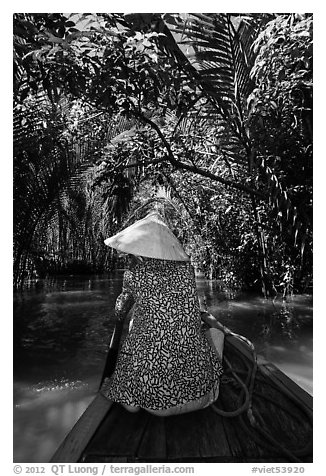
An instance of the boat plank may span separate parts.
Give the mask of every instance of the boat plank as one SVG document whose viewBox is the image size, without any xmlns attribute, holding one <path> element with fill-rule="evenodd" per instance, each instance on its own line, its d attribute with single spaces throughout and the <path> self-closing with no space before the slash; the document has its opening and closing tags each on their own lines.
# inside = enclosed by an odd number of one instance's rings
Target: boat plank
<svg viewBox="0 0 326 476">
<path fill-rule="evenodd" d="M 137 457 L 141 460 L 158 460 L 165 461 L 167 457 L 166 438 L 165 418 L 164 418 L 151 415 L 147 425 L 146 430 L 144 434 L 137 452 Z"/>
<path fill-rule="evenodd" d="M 197 413 L 183 414 L 166 418 L 167 453 L 168 459 L 173 460 L 181 458 L 188 458 L 190 457 L 199 458 L 200 454 L 197 445 L 198 431 L 197 427 L 198 423 L 198 417 Z"/>
<path fill-rule="evenodd" d="M 259 460 L 265 458 L 264 452 L 248 434 L 245 430 L 241 421 L 241 416 L 229 418 L 223 418 L 223 423 L 224 429 L 229 446 L 231 450 L 231 454 L 233 457 L 233 461 L 241 462 L 245 462 L 247 458 L 258 456 Z M 238 397 L 232 392 L 228 391 L 221 392 L 219 403 L 220 407 L 225 410 L 231 405 L 238 405 L 237 401 Z"/>
<path fill-rule="evenodd" d="M 112 456 L 87 454 L 80 462 L 84 463 L 123 463 L 134 462 L 129 460 L 129 458 L 125 456 L 123 457 L 114 457 Z"/>
<path fill-rule="evenodd" d="M 281 454 L 286 449 L 294 455 L 299 449 L 308 448 L 309 451 L 312 441 L 312 434 L 309 419 L 301 405 L 300 408 L 278 388 L 270 385 L 266 385 L 268 382 L 265 376 L 265 383 L 258 374 L 258 380 L 256 383 L 256 388 L 264 398 L 254 399 L 254 406 L 261 416 L 264 422 L 266 428 L 277 443 L 281 445 Z"/>
<path fill-rule="evenodd" d="M 77 462 L 82 454 L 86 446 L 91 439 L 103 419 L 112 406 L 112 402 L 99 393 L 97 395 L 82 415 L 53 456 L 50 462 L 56 463 L 58 462 L 62 463 L 67 462 Z"/>
<path fill-rule="evenodd" d="M 205 410 L 205 418 L 202 419 L 202 434 L 207 435 L 203 438 L 200 438 L 198 442 L 200 454 L 202 458 L 209 458 L 228 459 L 232 454 L 224 427 L 222 418 L 214 412 L 210 407 Z"/>
<path fill-rule="evenodd" d="M 223 422 L 224 426 L 232 453 L 232 457 L 229 458 L 230 462 L 263 462 L 272 461 L 272 456 L 267 454 L 262 448 L 258 446 L 254 440 L 246 433 L 240 423 L 240 418 L 229 419 L 231 418 L 225 418 Z"/>
<path fill-rule="evenodd" d="M 131 413 L 126 410 L 119 404 L 114 404 L 113 408 L 102 423 L 91 441 L 85 451 L 85 456 L 86 460 L 90 455 L 105 455 L 109 457 L 122 457 L 135 458 L 136 456 L 138 447 L 145 431 L 150 416 L 149 413 L 142 410 L 136 413 Z"/>
<path fill-rule="evenodd" d="M 200 459 L 204 457 L 221 457 L 230 456 L 230 450 L 223 427 L 215 416 L 210 408 L 206 408 L 195 412 L 166 418 L 167 455 L 169 460 L 188 459 Z M 212 429 L 217 438 L 212 438 Z"/>
</svg>

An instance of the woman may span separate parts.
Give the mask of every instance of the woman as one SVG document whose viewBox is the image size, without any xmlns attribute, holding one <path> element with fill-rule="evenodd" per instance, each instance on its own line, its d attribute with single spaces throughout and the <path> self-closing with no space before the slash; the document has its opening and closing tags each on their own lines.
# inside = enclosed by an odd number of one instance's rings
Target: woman
<svg viewBox="0 0 326 476">
<path fill-rule="evenodd" d="M 141 407 L 156 415 L 164 416 L 192 411 L 207 406 L 217 399 L 219 387 L 219 378 L 222 372 L 221 357 L 214 351 L 205 335 L 201 330 L 200 311 L 193 268 L 187 255 L 179 242 L 157 212 L 152 212 L 143 219 L 138 221 L 118 234 L 106 240 L 106 244 L 120 251 L 135 256 L 133 265 L 124 275 L 123 288 L 116 304 L 116 318 L 122 320 L 134 303 L 133 323 L 121 349 L 114 374 L 102 387 L 102 393 L 112 400 L 120 403 L 130 411 L 138 411 Z"/>
</svg>

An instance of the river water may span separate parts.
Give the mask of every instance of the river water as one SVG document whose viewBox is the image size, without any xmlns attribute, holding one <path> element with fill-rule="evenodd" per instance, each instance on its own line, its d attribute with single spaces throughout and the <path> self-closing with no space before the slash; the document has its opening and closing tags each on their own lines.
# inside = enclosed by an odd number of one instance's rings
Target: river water
<svg viewBox="0 0 326 476">
<path fill-rule="evenodd" d="M 43 281 L 37 286 L 14 295 L 14 462 L 48 462 L 55 450 L 90 402 L 97 390 L 105 361 L 105 356 L 113 326 L 113 312 L 115 300 L 121 289 L 122 271 L 117 271 L 109 277 L 94 276 L 88 277 L 65 277 L 51 281 Z M 209 311 L 231 330 L 246 336 L 255 344 L 257 352 L 275 364 L 312 394 L 312 360 L 313 346 L 312 323 L 312 297 L 307 295 L 297 295 L 287 302 L 281 300 L 267 301 L 258 296 L 245 294 L 234 295 L 220 291 L 218 282 L 210 281 L 197 277 L 198 290 L 205 295 Z"/>
</svg>

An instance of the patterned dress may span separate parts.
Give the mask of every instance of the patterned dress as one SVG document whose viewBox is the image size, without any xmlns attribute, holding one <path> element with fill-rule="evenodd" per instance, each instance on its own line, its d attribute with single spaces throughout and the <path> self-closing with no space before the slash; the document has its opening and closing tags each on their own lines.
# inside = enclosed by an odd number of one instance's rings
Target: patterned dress
<svg viewBox="0 0 326 476">
<path fill-rule="evenodd" d="M 222 365 L 201 329 L 199 304 L 193 268 L 190 263 L 170 261 L 146 258 L 142 264 L 138 264 L 130 271 L 125 271 L 122 292 L 119 298 L 123 300 L 133 295 L 135 303 L 132 327 L 122 346 L 115 371 L 105 394 L 110 400 L 153 410 L 165 409 L 197 400 L 212 391 L 219 383 L 219 378 L 222 373 Z"/>
</svg>

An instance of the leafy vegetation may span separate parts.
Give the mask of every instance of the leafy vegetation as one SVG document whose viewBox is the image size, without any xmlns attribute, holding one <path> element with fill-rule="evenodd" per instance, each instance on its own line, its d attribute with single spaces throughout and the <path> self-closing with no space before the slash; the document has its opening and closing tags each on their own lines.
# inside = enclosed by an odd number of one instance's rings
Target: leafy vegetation
<svg viewBox="0 0 326 476">
<path fill-rule="evenodd" d="M 21 285 L 27 276 L 73 271 L 101 272 L 114 265 L 114 258 L 103 245 L 103 239 L 118 229 L 141 205 L 143 212 L 158 190 L 168 191 L 167 214 L 176 233 L 191 253 L 197 269 L 231 286 L 261 289 L 265 296 L 305 289 L 311 283 L 312 251 L 312 14 L 133 14 L 18 14 L 14 14 L 15 260 L 15 286 Z"/>
</svg>

